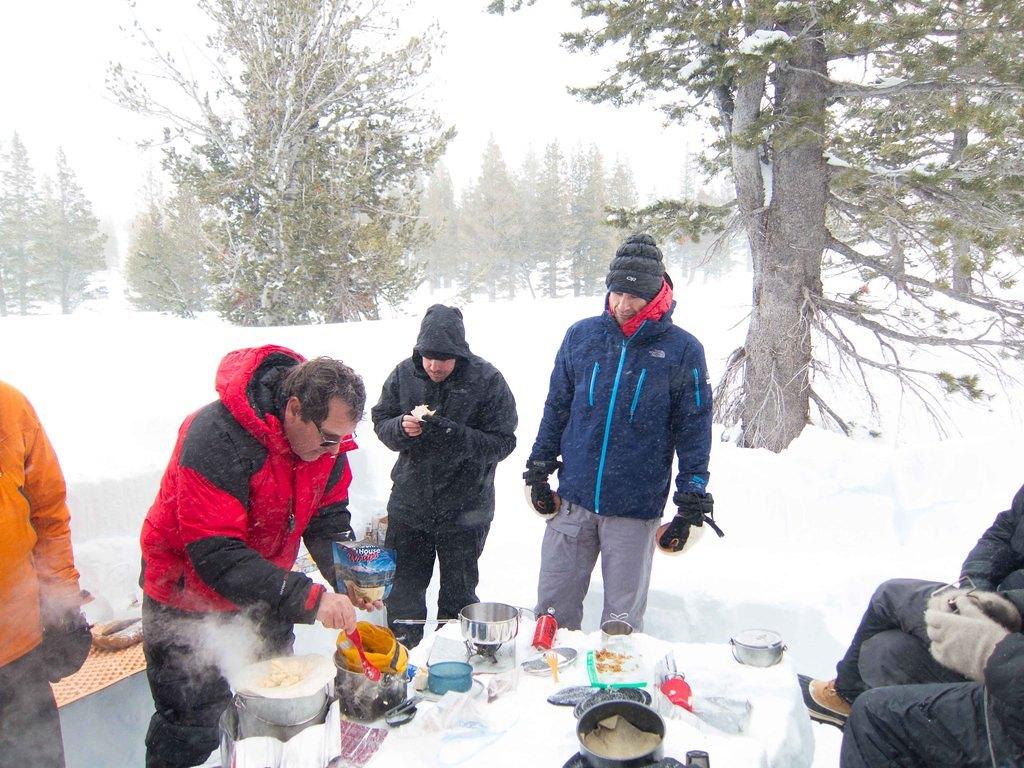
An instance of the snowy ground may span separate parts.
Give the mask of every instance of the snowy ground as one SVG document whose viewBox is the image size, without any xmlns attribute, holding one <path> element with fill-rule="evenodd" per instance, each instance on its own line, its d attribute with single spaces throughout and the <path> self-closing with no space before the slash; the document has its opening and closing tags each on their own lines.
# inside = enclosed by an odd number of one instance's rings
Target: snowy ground
<svg viewBox="0 0 1024 768">
<path fill-rule="evenodd" d="M 710 486 L 726 539 L 708 537 L 684 557 L 656 557 L 646 630 L 679 642 L 726 641 L 736 630 L 761 625 L 780 630 L 799 669 L 815 675 L 829 675 L 877 582 L 896 575 L 953 580 L 968 549 L 1024 480 L 1019 465 L 1024 446 L 1019 388 L 978 407 L 950 403 L 955 436 L 941 442 L 921 414 L 893 393 L 884 399 L 879 436 L 852 439 L 812 426 L 783 454 L 744 450 L 717 440 L 712 453 Z M 35 405 L 59 453 L 70 487 L 76 554 L 86 588 L 107 597 L 115 609 L 129 601 L 137 575 L 139 525 L 150 504 L 182 417 L 214 398 L 213 377 L 218 360 L 231 348 L 268 343 L 286 344 L 308 356 L 324 354 L 342 358 L 364 375 L 372 405 L 389 370 L 412 350 L 421 312 L 433 299 L 421 294 L 395 317 L 377 322 L 329 326 L 253 329 L 231 327 L 214 318 L 186 321 L 100 304 L 72 315 L 0 318 L 4 350 L 0 377 L 23 389 Z M 543 525 L 523 503 L 520 474 L 536 431 L 554 353 L 568 324 L 600 310 L 600 301 L 592 298 L 469 304 L 464 308 L 470 347 L 502 369 L 517 399 L 520 413 L 519 448 L 498 470 L 498 509 L 481 565 L 480 598 L 532 606 Z M 703 340 L 714 382 L 731 350 L 743 339 L 749 277 L 736 274 L 715 284 L 680 286 L 675 320 Z M 384 511 L 394 455 L 377 442 L 368 419 L 360 425 L 352 491 L 355 528 Z M 816 766 L 837 766 L 839 731 L 816 725 Z M 854 391 L 836 385 L 831 400 L 848 412 L 860 400 Z M 593 627 L 600 609 L 600 585 L 596 582 L 587 603 L 585 629 Z"/>
</svg>

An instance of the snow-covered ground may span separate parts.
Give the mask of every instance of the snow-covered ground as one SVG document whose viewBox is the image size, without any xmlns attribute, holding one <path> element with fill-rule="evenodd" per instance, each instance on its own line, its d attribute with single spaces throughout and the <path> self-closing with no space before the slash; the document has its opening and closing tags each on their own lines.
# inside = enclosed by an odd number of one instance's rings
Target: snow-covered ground
<svg viewBox="0 0 1024 768">
<path fill-rule="evenodd" d="M 646 631 L 674 641 L 723 641 L 742 628 L 765 625 L 781 632 L 799 669 L 815 675 L 829 675 L 877 582 L 896 575 L 953 580 L 968 549 L 1023 481 L 1022 391 L 1000 392 L 982 407 L 949 402 L 955 436 L 941 442 L 923 416 L 891 390 L 884 390 L 879 437 L 847 437 L 812 426 L 782 454 L 745 450 L 716 440 L 712 453 L 710 486 L 726 539 L 708 536 L 687 556 L 656 556 Z M 220 358 L 234 347 L 282 343 L 308 356 L 329 355 L 344 359 L 365 377 L 372 406 L 389 371 L 411 351 L 423 308 L 445 297 L 420 293 L 391 319 L 357 324 L 259 329 L 232 327 L 211 316 L 189 321 L 130 311 L 109 302 L 82 309 L 74 315 L 0 318 L 0 377 L 22 389 L 33 401 L 57 449 L 69 483 L 76 554 L 85 586 L 120 608 L 136 589 L 139 531 L 183 416 L 214 398 L 213 377 Z M 553 357 L 565 328 L 578 318 L 600 312 L 600 298 L 485 302 L 464 306 L 469 346 L 502 370 L 516 396 L 520 413 L 519 448 L 499 467 L 496 517 L 481 564 L 480 598 L 532 606 L 543 524 L 523 503 L 521 472 L 536 432 Z M 675 320 L 703 341 L 714 382 L 728 354 L 743 340 L 750 276 L 736 274 L 714 283 L 679 287 Z M 377 441 L 368 418 L 359 426 L 351 503 L 356 530 L 385 509 L 394 455 Z M 837 766 L 839 731 L 816 725 L 816 766 Z M 849 417 L 860 400 L 855 391 L 835 383 L 831 402 Z M 595 625 L 602 599 L 598 574 L 587 602 L 585 629 Z"/>
</svg>

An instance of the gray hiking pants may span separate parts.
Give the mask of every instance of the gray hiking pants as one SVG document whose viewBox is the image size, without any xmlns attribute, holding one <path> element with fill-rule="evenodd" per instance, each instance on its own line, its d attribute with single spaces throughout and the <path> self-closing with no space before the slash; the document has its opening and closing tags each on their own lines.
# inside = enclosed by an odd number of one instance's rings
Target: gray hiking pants
<svg viewBox="0 0 1024 768">
<path fill-rule="evenodd" d="M 542 547 L 542 558 L 536 610 L 541 613 L 553 607 L 558 626 L 573 630 L 580 629 L 583 615 L 583 602 L 588 590 L 592 573 L 599 554 L 604 588 L 604 601 L 601 620 L 621 619 L 641 631 L 646 607 L 658 519 L 642 520 L 622 517 L 602 516 L 563 500 L 559 512 L 547 522 Z"/>
</svg>

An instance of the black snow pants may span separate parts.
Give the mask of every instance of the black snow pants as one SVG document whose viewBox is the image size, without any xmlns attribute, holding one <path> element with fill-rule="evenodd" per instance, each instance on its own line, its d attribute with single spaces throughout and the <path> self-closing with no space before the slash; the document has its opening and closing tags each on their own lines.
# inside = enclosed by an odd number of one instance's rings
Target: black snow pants
<svg viewBox="0 0 1024 768">
<path fill-rule="evenodd" d="M 293 625 L 262 612 L 253 610 L 244 616 L 237 614 L 201 614 L 182 611 L 159 603 L 146 596 L 143 603 L 144 651 L 147 663 L 147 675 L 155 707 L 146 738 L 146 768 L 183 768 L 202 764 L 219 745 L 219 719 L 232 697 L 231 688 L 222 673 L 222 664 L 243 664 L 246 650 L 258 658 L 290 653 L 294 640 Z M 238 629 L 246 618 L 251 619 L 257 648 L 238 648 Z"/>
<path fill-rule="evenodd" d="M 843 659 L 837 664 L 836 690 L 848 701 L 852 702 L 867 689 L 881 686 L 964 682 L 967 678 L 940 665 L 930 654 L 924 616 L 927 602 L 932 593 L 942 585 L 935 582 L 907 579 L 894 579 L 885 582 L 877 588 Z"/>
<path fill-rule="evenodd" d="M 43 666 L 37 655 L 38 648 L 0 667 L 0 768 L 65 768 L 64 755 L 59 716 L 52 691 Z"/>
<path fill-rule="evenodd" d="M 422 530 L 391 520 L 387 530 L 385 546 L 396 551 L 396 571 L 391 593 L 386 601 L 389 626 L 401 643 L 409 648 L 415 647 L 423 637 L 424 629 L 422 625 L 393 624 L 395 619 L 425 619 L 427 615 L 425 595 L 432 576 L 436 554 L 440 569 L 440 588 L 438 602 L 438 619 L 457 618 L 462 608 L 477 601 L 476 588 L 479 580 L 478 561 L 482 553 L 489 529 L 489 524 L 467 528 L 441 527 L 435 530 Z"/>
<path fill-rule="evenodd" d="M 980 683 L 968 682 L 952 684 L 903 685 L 877 688 L 865 692 L 854 702 L 852 714 L 843 731 L 840 768 L 994 768 L 985 713 L 984 688 Z M 997 756 L 1005 751 L 1005 744 L 993 743 Z M 997 768 L 1006 768 L 1019 764 L 1015 761 L 999 764 Z M 1001 741 L 997 735 L 993 741 Z"/>
</svg>

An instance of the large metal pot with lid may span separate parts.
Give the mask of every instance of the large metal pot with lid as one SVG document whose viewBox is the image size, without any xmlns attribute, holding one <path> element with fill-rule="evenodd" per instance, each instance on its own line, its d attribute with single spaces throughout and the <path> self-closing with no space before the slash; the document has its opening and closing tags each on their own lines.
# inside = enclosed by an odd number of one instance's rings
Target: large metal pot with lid
<svg viewBox="0 0 1024 768">
<path fill-rule="evenodd" d="M 333 686 L 336 670 L 332 659 L 315 654 L 302 656 L 288 656 L 265 660 L 243 668 L 231 681 L 235 690 L 234 705 L 237 715 L 238 739 L 264 735 L 286 740 L 306 727 L 322 722 L 333 695 Z"/>
</svg>

